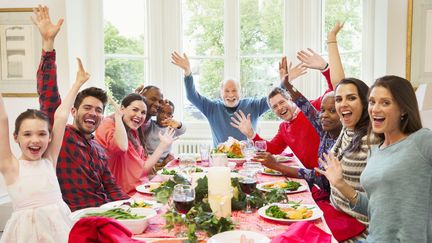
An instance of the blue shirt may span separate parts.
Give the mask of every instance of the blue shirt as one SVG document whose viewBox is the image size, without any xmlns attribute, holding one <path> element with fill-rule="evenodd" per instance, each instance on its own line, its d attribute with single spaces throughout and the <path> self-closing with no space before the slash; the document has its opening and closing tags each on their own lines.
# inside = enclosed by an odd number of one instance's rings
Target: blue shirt
<svg viewBox="0 0 432 243">
<path fill-rule="evenodd" d="M 210 125 L 213 139 L 213 144 L 215 147 L 220 143 L 225 142 L 229 136 L 233 137 L 239 140 L 243 140 L 248 139 L 238 129 L 230 125 L 231 118 L 234 114 L 233 112 L 229 112 L 221 99 L 211 100 L 199 94 L 195 87 L 193 80 L 193 76 L 189 75 L 184 78 L 186 93 L 188 100 L 201 111 L 208 120 Z M 246 98 L 240 99 L 239 103 L 235 111 L 241 111 L 246 114 L 250 114 L 251 117 L 252 127 L 256 130 L 257 121 L 260 116 L 269 109 L 266 98 L 266 96 L 258 99 L 254 98 Z"/>
</svg>

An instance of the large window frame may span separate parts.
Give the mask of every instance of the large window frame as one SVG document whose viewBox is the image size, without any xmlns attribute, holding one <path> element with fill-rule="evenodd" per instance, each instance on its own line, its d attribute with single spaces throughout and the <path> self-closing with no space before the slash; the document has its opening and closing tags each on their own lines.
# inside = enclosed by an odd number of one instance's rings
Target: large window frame
<svg viewBox="0 0 432 243">
<path fill-rule="evenodd" d="M 182 120 L 183 116 L 182 108 L 186 102 L 184 93 L 183 74 L 181 70 L 170 62 L 171 52 L 176 51 L 182 52 L 182 5 L 181 0 L 142 0 L 147 2 L 147 10 L 148 44 L 147 48 L 148 52 L 148 61 L 146 66 L 147 84 L 157 85 L 162 89 L 164 96 L 172 100 L 176 105 L 175 117 Z M 309 47 L 321 53 L 325 41 L 322 29 L 322 16 L 321 7 L 322 1 L 310 0 L 299 1 L 291 0 L 284 0 L 284 54 L 289 58 L 294 59 L 296 51 Z M 240 77 L 239 32 L 239 0 L 225 0 L 225 10 L 224 21 L 230 25 L 224 25 L 225 42 L 224 69 L 224 77 Z M 371 0 L 363 0 L 363 15 L 364 29 L 362 39 L 362 78 L 367 81 L 373 75 L 371 71 L 373 69 L 372 38 L 373 28 L 371 28 L 373 15 Z M 311 98 L 317 97 L 324 89 L 324 82 L 320 87 L 308 83 L 320 84 L 321 74 L 317 72 L 309 72 L 308 76 L 302 78 L 296 83 L 299 89 Z M 181 138 L 188 139 L 211 139 L 211 133 L 207 121 L 201 122 L 187 122 L 187 133 Z M 258 126 L 258 132 L 265 138 L 272 138 L 277 131 L 280 121 L 259 121 Z"/>
</svg>

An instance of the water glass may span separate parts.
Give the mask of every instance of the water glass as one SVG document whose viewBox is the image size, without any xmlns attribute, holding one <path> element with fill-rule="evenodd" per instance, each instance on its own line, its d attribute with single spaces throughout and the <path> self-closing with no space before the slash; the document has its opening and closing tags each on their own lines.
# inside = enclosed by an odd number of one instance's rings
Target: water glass
<svg viewBox="0 0 432 243">
<path fill-rule="evenodd" d="M 190 155 L 181 155 L 179 159 L 179 167 L 180 171 L 181 171 L 188 176 L 189 179 L 192 172 L 193 172 L 196 166 L 196 160 Z"/>
<path fill-rule="evenodd" d="M 228 159 L 226 154 L 222 153 L 215 153 L 211 155 L 213 156 L 212 157 L 211 166 L 226 167 L 228 166 Z"/>
<path fill-rule="evenodd" d="M 205 144 L 201 144 L 200 147 L 200 153 L 201 163 L 204 165 L 208 165 L 210 158 L 210 149 L 209 145 Z"/>
<path fill-rule="evenodd" d="M 242 152 L 246 160 L 246 161 L 250 161 L 253 156 L 255 153 L 255 149 L 253 141 L 249 140 L 245 140 L 241 141 L 241 146 Z"/>
</svg>

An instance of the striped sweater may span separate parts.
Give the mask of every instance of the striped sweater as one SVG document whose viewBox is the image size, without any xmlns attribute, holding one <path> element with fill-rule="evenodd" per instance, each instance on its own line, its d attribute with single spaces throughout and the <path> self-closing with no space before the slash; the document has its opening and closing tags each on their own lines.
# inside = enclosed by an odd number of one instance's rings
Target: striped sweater
<svg viewBox="0 0 432 243">
<path fill-rule="evenodd" d="M 343 173 L 343 177 L 346 182 L 357 191 L 364 191 L 360 184 L 360 176 L 365 167 L 367 162 L 367 158 L 369 149 L 366 142 L 366 136 L 363 137 L 360 151 L 354 152 L 343 152 L 350 144 L 354 135 L 354 131 L 344 128 L 341 133 L 339 137 L 333 147 L 332 151 L 337 159 L 338 158 L 341 162 Z M 362 223 L 367 224 L 368 219 L 366 215 L 360 214 L 351 210 L 349 204 L 349 200 L 342 195 L 336 188 L 332 186 L 330 200 L 334 207 L 340 210 L 357 219 Z"/>
</svg>

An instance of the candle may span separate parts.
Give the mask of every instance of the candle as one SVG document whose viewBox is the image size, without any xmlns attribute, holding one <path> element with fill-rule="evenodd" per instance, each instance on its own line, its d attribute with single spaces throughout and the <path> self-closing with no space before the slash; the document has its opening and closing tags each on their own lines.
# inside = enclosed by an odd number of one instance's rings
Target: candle
<svg viewBox="0 0 432 243">
<path fill-rule="evenodd" d="M 209 203 L 212 210 L 214 214 L 218 217 L 227 217 L 231 216 L 231 199 L 232 195 L 231 178 L 231 173 L 229 167 L 210 167 L 207 174 L 208 180 L 208 187 Z"/>
</svg>

